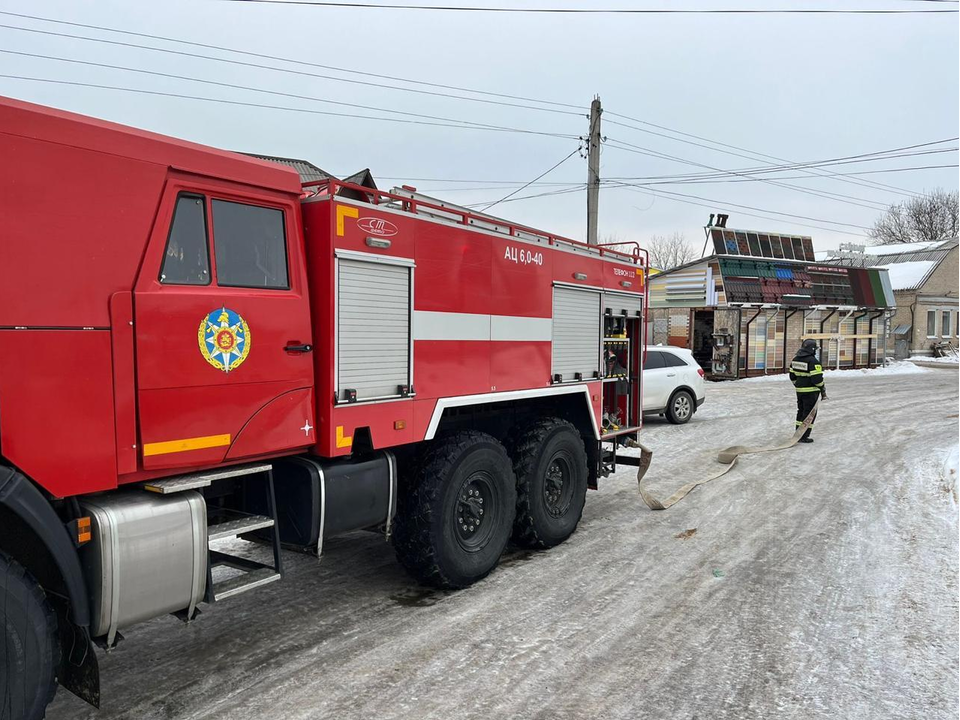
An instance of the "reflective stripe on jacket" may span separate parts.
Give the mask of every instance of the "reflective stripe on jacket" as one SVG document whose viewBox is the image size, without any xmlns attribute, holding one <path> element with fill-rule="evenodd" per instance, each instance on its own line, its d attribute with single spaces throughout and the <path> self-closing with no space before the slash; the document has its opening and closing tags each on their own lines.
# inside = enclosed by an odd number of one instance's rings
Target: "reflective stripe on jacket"
<svg viewBox="0 0 960 720">
<path fill-rule="evenodd" d="M 823 368 L 816 357 L 814 350 L 801 348 L 791 363 L 789 371 L 789 377 L 798 393 L 824 392 Z"/>
</svg>

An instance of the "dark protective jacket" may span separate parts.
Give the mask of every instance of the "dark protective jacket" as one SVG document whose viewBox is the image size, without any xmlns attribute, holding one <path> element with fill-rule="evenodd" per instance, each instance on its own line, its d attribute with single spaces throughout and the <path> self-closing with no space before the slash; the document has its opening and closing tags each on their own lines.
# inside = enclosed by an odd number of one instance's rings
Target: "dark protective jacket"
<svg viewBox="0 0 960 720">
<path fill-rule="evenodd" d="M 805 349 L 801 348 L 790 364 L 789 376 L 798 393 L 812 393 L 816 392 L 825 393 L 823 370 L 819 361 L 816 357 L 814 348 Z"/>
</svg>

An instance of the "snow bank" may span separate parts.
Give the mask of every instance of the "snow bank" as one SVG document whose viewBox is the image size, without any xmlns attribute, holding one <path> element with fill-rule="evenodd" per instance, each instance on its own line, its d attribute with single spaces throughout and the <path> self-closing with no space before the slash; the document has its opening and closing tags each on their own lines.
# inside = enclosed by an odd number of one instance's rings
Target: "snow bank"
<svg viewBox="0 0 960 720">
<path fill-rule="evenodd" d="M 881 266 L 876 269 L 888 269 L 890 282 L 893 290 L 911 289 L 917 286 L 936 264 L 936 260 L 922 260 L 905 262 Z"/>
<path fill-rule="evenodd" d="M 940 357 L 924 356 L 912 356 L 907 360 L 929 363 L 957 364 L 960 363 L 960 358 L 953 356 Z"/>
<path fill-rule="evenodd" d="M 827 378 L 834 377 L 851 378 L 865 376 L 873 377 L 887 375 L 903 375 L 925 373 L 931 370 L 917 366 L 910 362 L 894 362 L 882 367 L 858 369 L 825 370 L 823 375 Z M 741 382 L 757 382 L 788 381 L 789 377 L 787 373 L 782 373 L 743 379 Z"/>
</svg>

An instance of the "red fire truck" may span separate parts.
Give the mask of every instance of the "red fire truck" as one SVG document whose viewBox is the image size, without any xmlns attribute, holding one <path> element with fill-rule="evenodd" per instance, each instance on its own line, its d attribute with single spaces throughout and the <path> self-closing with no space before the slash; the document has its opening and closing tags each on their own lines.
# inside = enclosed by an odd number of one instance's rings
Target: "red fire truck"
<svg viewBox="0 0 960 720">
<path fill-rule="evenodd" d="M 640 430 L 645 264 L 639 251 L 590 246 L 428 198 L 407 187 L 388 192 L 333 180 L 302 185 L 296 172 L 284 166 L 20 101 L 0 98 L 0 551 L 4 660 L 0 691 L 4 718 L 41 717 L 58 683 L 97 706 L 100 677 L 94 645 L 110 649 L 130 625 L 168 613 L 192 622 L 201 603 L 215 603 L 281 579 L 284 547 L 320 553 L 325 538 L 365 528 L 392 539 L 399 561 L 422 583 L 462 588 L 491 572 L 511 538 L 524 547 L 548 548 L 566 540 L 580 521 L 586 491 L 616 467 L 618 444 Z M 272 562 L 253 562 L 271 553 L 219 541 L 235 536 L 272 548 Z"/>
</svg>

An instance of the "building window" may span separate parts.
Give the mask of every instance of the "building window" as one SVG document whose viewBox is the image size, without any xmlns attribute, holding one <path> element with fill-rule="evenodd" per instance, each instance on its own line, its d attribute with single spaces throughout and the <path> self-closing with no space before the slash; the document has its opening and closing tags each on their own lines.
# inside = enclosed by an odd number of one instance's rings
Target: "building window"
<svg viewBox="0 0 960 720">
<path fill-rule="evenodd" d="M 949 337 L 951 334 L 951 311 L 943 311 L 942 316 L 941 337 Z"/>
<path fill-rule="evenodd" d="M 933 338 L 937 336 L 936 329 L 936 310 L 928 310 L 927 313 L 927 338 Z"/>
</svg>

